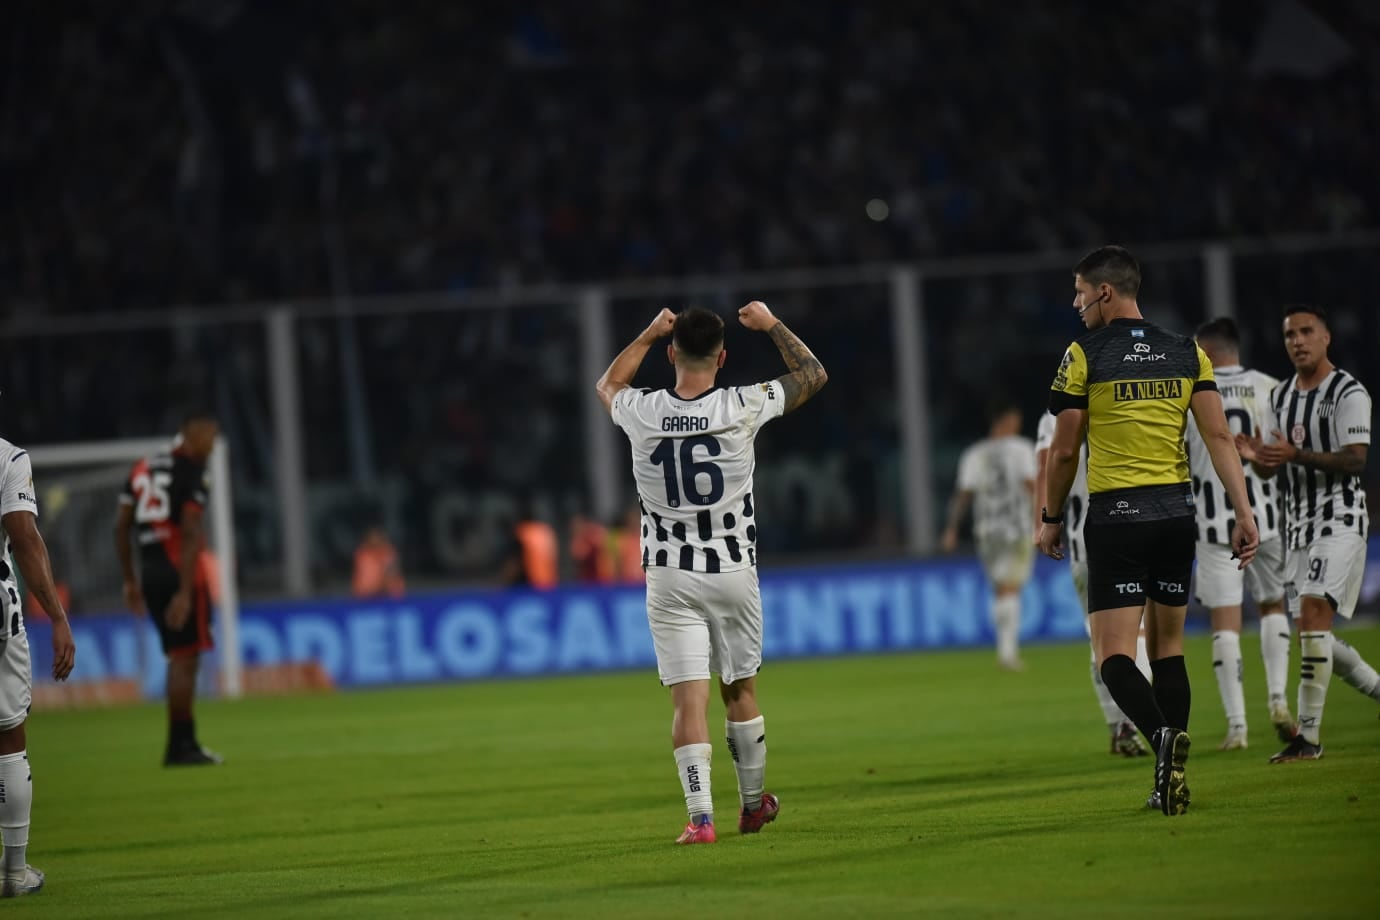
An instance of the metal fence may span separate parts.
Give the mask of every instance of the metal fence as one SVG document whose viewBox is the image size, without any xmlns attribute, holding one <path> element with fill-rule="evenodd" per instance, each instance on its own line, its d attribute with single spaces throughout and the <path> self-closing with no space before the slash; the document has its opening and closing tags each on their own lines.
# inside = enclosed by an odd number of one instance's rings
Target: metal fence
<svg viewBox="0 0 1380 920">
<path fill-rule="evenodd" d="M 504 521 L 524 498 L 559 525 L 579 511 L 615 521 L 633 497 L 625 441 L 595 400 L 593 383 L 612 357 L 662 307 L 698 303 L 721 311 L 730 325 L 722 383 L 733 384 L 778 376 L 783 366 L 768 339 L 736 327 L 737 307 L 762 298 L 816 351 L 830 372 L 831 384 L 805 409 L 774 424 L 758 442 L 762 553 L 774 562 L 929 553 L 961 447 L 984 433 L 982 406 L 995 390 L 1021 399 L 1031 432 L 1062 350 L 1082 331 L 1073 310 L 1070 268 L 1082 253 L 1070 252 L 830 270 L 360 299 L 344 303 L 270 304 L 32 320 L 6 327 L 10 355 L 0 368 L 8 438 L 25 443 L 144 437 L 173 431 L 181 390 L 212 392 L 231 448 L 240 582 L 252 596 L 335 591 L 347 583 L 353 549 L 365 524 L 378 520 L 391 533 L 414 582 L 438 584 L 490 580 L 510 538 Z M 1144 266 L 1141 306 L 1151 320 L 1187 332 L 1209 316 L 1234 315 L 1245 329 L 1247 362 L 1282 376 L 1289 370 L 1279 335 L 1279 305 L 1292 299 L 1325 303 L 1333 311 L 1334 359 L 1371 384 L 1379 379 L 1380 320 L 1373 305 L 1358 301 L 1380 256 L 1380 232 L 1321 238 L 1288 238 L 1132 247 Z M 635 383 L 663 387 L 673 378 L 662 354 L 653 351 Z"/>
</svg>

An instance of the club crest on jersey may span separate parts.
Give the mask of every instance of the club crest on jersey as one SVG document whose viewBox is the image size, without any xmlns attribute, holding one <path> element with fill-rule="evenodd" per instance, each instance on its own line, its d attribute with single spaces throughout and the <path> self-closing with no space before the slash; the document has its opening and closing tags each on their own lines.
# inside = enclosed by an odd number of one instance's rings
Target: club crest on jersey
<svg viewBox="0 0 1380 920">
<path fill-rule="evenodd" d="M 1295 447 L 1302 447 L 1306 439 L 1306 429 L 1304 425 L 1300 424 L 1295 424 L 1291 430 L 1291 441 Z"/>
</svg>

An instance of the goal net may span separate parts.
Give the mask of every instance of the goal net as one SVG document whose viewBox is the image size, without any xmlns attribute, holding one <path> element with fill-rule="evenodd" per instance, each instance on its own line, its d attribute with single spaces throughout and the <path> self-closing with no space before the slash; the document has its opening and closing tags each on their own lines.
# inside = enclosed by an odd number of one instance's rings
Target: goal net
<svg viewBox="0 0 1380 920">
<path fill-rule="evenodd" d="M 117 664 L 106 649 L 89 649 L 90 674 L 99 679 L 118 677 L 136 680 L 141 688 L 157 682 L 164 666 L 153 627 L 146 617 L 135 620 L 124 607 L 121 570 L 114 546 L 113 527 L 119 495 L 136 460 L 167 448 L 170 439 L 108 441 L 29 447 L 39 507 L 39 527 L 50 552 L 54 574 L 72 609 L 71 620 L 78 639 L 77 666 L 71 681 L 80 682 L 83 677 L 82 631 L 103 616 L 129 616 L 134 636 L 111 637 L 111 644 L 135 649 L 133 657 L 138 674 L 114 674 Z M 223 440 L 218 440 L 208 465 L 211 484 L 206 522 L 209 545 L 219 581 L 214 614 L 216 652 L 204 657 L 203 676 L 207 690 L 233 697 L 240 696 L 242 663 L 238 638 L 239 610 L 235 568 L 235 547 L 228 451 Z M 34 648 L 35 698 L 43 698 L 43 682 L 53 682 L 43 662 L 50 660 L 51 649 Z M 34 602 L 26 599 L 26 617 Z M 128 668 L 128 657 L 119 667 Z"/>
</svg>

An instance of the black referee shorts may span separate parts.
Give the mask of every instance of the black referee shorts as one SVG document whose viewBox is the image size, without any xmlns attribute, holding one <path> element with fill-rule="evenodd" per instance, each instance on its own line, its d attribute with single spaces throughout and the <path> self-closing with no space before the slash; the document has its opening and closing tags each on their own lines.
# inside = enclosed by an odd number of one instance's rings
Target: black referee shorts
<svg viewBox="0 0 1380 920">
<path fill-rule="evenodd" d="M 1142 606 L 1147 598 L 1168 606 L 1187 605 L 1196 545 L 1196 520 L 1192 515 L 1135 523 L 1111 523 L 1087 521 L 1084 532 L 1087 555 L 1089 588 L 1088 593 L 1089 613 L 1109 609 Z"/>
</svg>

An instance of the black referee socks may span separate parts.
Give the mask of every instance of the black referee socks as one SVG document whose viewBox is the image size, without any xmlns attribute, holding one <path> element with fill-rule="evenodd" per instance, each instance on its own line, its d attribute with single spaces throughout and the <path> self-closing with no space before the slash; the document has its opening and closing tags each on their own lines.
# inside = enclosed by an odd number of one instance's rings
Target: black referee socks
<svg viewBox="0 0 1380 920">
<path fill-rule="evenodd" d="M 1191 693 L 1184 655 L 1179 655 L 1149 662 L 1154 679 L 1153 686 L 1155 698 L 1166 720 L 1165 725 L 1187 732 L 1190 709 Z"/>
<path fill-rule="evenodd" d="M 1125 655 L 1113 655 L 1104 660 L 1100 669 L 1102 679 L 1117 704 L 1153 745 L 1154 733 L 1168 723 L 1157 701 L 1157 693 L 1137 667 L 1133 659 Z M 1184 676 L 1185 702 L 1187 699 L 1187 678 Z M 1183 659 L 1179 658 L 1181 670 Z"/>
</svg>

